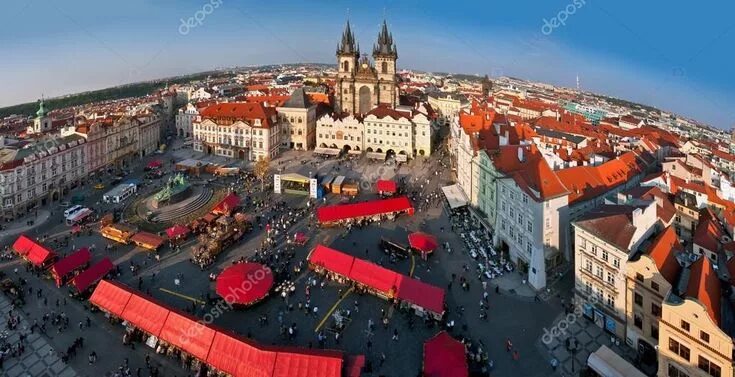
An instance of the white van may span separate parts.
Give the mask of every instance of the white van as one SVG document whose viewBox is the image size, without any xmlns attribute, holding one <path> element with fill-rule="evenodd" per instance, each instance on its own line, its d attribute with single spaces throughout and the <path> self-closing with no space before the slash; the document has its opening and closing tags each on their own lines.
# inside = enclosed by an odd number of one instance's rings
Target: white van
<svg viewBox="0 0 735 377">
<path fill-rule="evenodd" d="M 77 212 L 83 208 L 81 205 L 74 205 L 74 206 L 64 211 L 64 217 L 67 218 Z"/>
</svg>

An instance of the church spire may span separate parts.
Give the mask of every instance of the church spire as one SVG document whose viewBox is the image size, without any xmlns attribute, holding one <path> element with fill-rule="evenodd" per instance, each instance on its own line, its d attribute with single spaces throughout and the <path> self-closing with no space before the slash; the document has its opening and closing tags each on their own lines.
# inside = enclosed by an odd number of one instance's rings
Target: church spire
<svg viewBox="0 0 735 377">
<path fill-rule="evenodd" d="M 396 49 L 394 42 L 393 43 L 392 33 L 389 32 L 386 20 L 384 20 L 381 30 L 379 33 L 377 43 L 374 48 L 373 55 L 388 55 L 397 56 Z"/>
<path fill-rule="evenodd" d="M 359 48 L 357 45 L 348 20 L 340 42 L 337 47 L 337 55 L 352 55 L 359 56 Z"/>
</svg>

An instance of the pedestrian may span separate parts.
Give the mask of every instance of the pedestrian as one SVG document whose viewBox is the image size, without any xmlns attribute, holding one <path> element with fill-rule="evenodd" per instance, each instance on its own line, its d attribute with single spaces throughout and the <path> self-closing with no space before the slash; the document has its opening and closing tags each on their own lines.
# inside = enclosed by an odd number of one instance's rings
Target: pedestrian
<svg viewBox="0 0 735 377">
<path fill-rule="evenodd" d="M 550 362 L 553 372 L 554 370 L 555 372 L 558 366 L 558 360 L 555 358 L 553 356 Z"/>
<path fill-rule="evenodd" d="M 381 352 L 380 358 L 380 362 L 379 366 L 382 367 L 386 360 L 386 356 L 385 353 Z"/>
<path fill-rule="evenodd" d="M 392 339 L 393 341 L 397 341 L 398 339 L 398 332 L 397 328 L 395 328 L 393 334 Z"/>
<path fill-rule="evenodd" d="M 316 317 L 318 314 L 318 307 L 316 306 L 314 306 L 313 311 L 314 316 Z"/>
<path fill-rule="evenodd" d="M 509 337 L 508 339 L 507 337 L 506 342 L 506 351 L 509 352 L 511 351 L 513 346 L 512 347 L 512 343 Z"/>
<path fill-rule="evenodd" d="M 91 327 L 91 319 L 88 317 L 86 317 L 86 325 L 88 328 Z"/>
<path fill-rule="evenodd" d="M 520 359 L 520 355 L 518 350 L 514 350 L 513 354 L 513 358 L 516 362 L 517 361 Z"/>
</svg>

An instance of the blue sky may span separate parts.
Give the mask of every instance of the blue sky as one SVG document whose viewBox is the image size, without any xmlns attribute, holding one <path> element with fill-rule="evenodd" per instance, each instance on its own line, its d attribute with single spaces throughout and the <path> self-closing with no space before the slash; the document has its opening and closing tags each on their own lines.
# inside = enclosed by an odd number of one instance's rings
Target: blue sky
<svg viewBox="0 0 735 377">
<path fill-rule="evenodd" d="M 570 0 L 464 1 L 443 2 L 425 1 L 333 1 L 154 0 L 98 1 L 78 0 L 17 0 L 4 4 L 0 17 L 0 106 L 30 101 L 43 95 L 54 96 L 126 83 L 231 66 L 307 61 L 334 63 L 334 51 L 348 14 L 363 50 L 369 50 L 376 38 L 384 13 L 399 49 L 399 68 L 513 76 L 574 87 L 577 74 L 584 89 L 657 106 L 724 128 L 735 125 L 735 51 L 735 3 L 718 0 L 706 5 L 680 1 L 582 0 Z M 222 3 L 184 36 L 179 32 L 181 20 L 191 17 L 211 1 Z M 569 13 L 564 25 L 541 31 L 545 20 L 551 21 L 566 9 Z"/>
</svg>

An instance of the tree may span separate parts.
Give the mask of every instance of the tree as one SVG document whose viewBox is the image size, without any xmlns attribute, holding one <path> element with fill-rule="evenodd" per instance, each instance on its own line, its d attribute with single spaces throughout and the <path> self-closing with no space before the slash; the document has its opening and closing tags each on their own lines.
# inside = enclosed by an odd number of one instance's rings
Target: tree
<svg viewBox="0 0 735 377">
<path fill-rule="evenodd" d="M 268 174 L 270 160 L 266 157 L 259 157 L 254 165 L 253 172 L 256 178 L 260 179 L 261 185 L 261 192 L 264 188 L 264 183 L 266 178 Z"/>
</svg>

